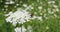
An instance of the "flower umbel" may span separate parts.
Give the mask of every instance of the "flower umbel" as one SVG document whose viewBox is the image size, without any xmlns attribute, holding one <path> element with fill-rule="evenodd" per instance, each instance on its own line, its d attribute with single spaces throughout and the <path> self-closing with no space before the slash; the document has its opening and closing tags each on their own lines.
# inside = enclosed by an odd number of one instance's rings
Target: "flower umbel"
<svg viewBox="0 0 60 32">
<path fill-rule="evenodd" d="M 6 18 L 6 21 L 11 23 L 15 26 L 17 25 L 14 25 L 18 23 L 21 24 L 25 23 L 25 22 L 30 20 L 30 16 L 29 12 L 28 12 L 24 10 L 19 10 L 15 12 L 13 13 L 14 12 L 9 12 L 11 13 L 4 15 L 9 17 Z"/>
<path fill-rule="evenodd" d="M 15 29 L 15 32 L 26 32 L 26 30 L 24 26 L 20 27 L 16 27 Z"/>
</svg>

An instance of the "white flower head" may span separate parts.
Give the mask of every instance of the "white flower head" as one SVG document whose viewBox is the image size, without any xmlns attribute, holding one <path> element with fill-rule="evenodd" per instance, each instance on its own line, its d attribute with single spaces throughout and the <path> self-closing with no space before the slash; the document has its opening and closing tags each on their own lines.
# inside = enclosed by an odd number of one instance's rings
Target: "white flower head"
<svg viewBox="0 0 60 32">
<path fill-rule="evenodd" d="M 58 8 L 58 6 L 57 5 L 53 5 L 54 8 Z"/>
<path fill-rule="evenodd" d="M 30 19 L 36 19 L 37 17 L 38 16 L 34 16 Z"/>
<path fill-rule="evenodd" d="M 22 10 L 19 10 L 13 13 L 11 12 L 8 14 L 5 15 L 9 17 L 6 18 L 7 23 L 8 22 L 13 23 L 13 24 L 15 27 L 14 23 L 17 24 L 17 23 L 21 24 L 25 23 L 25 22 L 30 20 L 30 16 L 29 12 L 28 12 L 24 10 L 20 11 Z M 10 16 L 8 16 L 8 15 L 9 15 Z"/>
<path fill-rule="evenodd" d="M 12 11 L 7 14 L 4 15 L 6 16 L 8 16 L 14 13 Z"/>
<path fill-rule="evenodd" d="M 35 8 L 31 5 L 30 5 L 28 6 L 27 6 L 25 10 L 32 9 L 33 9 Z"/>
<path fill-rule="evenodd" d="M 20 27 L 16 27 L 15 29 L 15 32 L 26 32 L 26 30 L 24 26 Z"/>
<path fill-rule="evenodd" d="M 56 11 L 59 12 L 59 8 L 56 8 Z"/>
</svg>

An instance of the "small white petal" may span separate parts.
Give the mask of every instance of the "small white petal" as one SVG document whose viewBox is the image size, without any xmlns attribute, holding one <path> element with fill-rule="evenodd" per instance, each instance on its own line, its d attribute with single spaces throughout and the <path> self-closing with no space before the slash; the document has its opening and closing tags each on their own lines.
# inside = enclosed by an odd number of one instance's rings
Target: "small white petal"
<svg viewBox="0 0 60 32">
<path fill-rule="evenodd" d="M 12 24 L 14 25 L 12 26 L 16 26 L 17 22 L 14 21 Z"/>
<path fill-rule="evenodd" d="M 15 27 L 15 32 L 21 32 L 21 27 L 17 27 L 16 29 Z"/>
</svg>

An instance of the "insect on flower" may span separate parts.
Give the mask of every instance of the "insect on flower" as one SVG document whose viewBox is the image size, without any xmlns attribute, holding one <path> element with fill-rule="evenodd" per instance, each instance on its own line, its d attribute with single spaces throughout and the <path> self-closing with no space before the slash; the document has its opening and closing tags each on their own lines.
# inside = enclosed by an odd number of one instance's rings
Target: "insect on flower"
<svg viewBox="0 0 60 32">
<path fill-rule="evenodd" d="M 30 13 L 32 14 L 29 16 L 33 17 L 34 13 Z"/>
</svg>

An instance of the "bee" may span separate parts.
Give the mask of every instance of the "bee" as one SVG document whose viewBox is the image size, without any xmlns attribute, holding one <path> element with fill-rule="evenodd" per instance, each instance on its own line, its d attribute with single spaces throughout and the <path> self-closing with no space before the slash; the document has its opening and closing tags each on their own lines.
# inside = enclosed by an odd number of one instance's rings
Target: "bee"
<svg viewBox="0 0 60 32">
<path fill-rule="evenodd" d="M 33 17 L 34 13 L 30 13 L 32 14 L 29 16 Z"/>
</svg>

